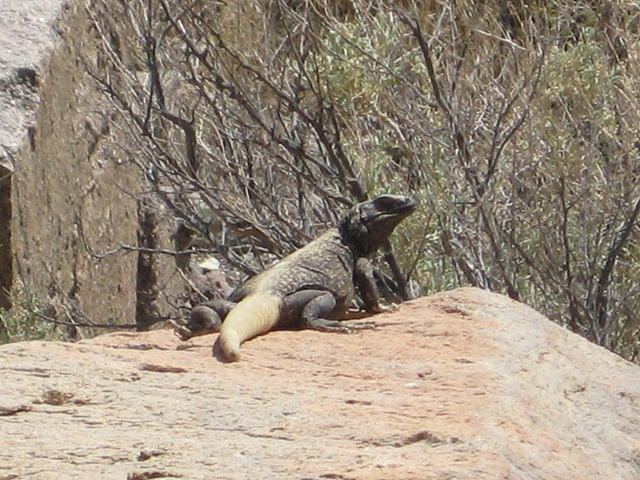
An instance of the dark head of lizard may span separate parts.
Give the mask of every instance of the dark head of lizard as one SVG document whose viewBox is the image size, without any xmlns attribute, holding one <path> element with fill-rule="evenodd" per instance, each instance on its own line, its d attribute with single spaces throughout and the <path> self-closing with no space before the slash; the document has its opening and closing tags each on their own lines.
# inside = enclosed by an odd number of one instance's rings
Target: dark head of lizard
<svg viewBox="0 0 640 480">
<path fill-rule="evenodd" d="M 394 229 L 400 222 L 414 211 L 417 205 L 415 201 L 408 197 L 393 195 L 381 195 L 373 200 L 358 204 L 348 211 L 340 221 L 338 226 L 341 236 L 352 249 L 357 256 L 369 256 L 386 243 Z"/>
</svg>

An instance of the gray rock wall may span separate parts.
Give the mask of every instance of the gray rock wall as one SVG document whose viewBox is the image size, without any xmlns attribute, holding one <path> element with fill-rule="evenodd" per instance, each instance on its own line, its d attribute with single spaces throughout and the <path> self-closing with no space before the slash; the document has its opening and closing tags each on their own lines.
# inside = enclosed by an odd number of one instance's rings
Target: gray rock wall
<svg viewBox="0 0 640 480">
<path fill-rule="evenodd" d="M 37 97 L 32 80 L 35 67 L 40 64 L 53 45 L 50 27 L 62 11 L 65 2 L 59 0 L 51 1 L 19 0 L 4 0 L 0 5 L 0 307 L 8 307 L 7 292 L 11 286 L 13 278 L 11 233 L 12 215 L 11 188 L 15 157 L 23 144 L 28 140 L 28 133 L 33 124 L 37 105 Z"/>
<path fill-rule="evenodd" d="M 7 308 L 9 305 L 6 293 L 11 287 L 13 272 L 12 268 L 11 245 L 11 171 L 0 165 L 0 308 Z"/>
<path fill-rule="evenodd" d="M 117 119 L 87 73 L 78 53 L 92 56 L 95 41 L 83 0 L 9 1 L 0 2 L 0 140 L 0 163 L 11 176 L 4 176 L 0 188 L 0 226 L 10 226 L 4 237 L 0 234 L 0 281 L 5 289 L 18 279 L 47 302 L 58 306 L 58 314 L 82 323 L 134 324 L 137 311 L 162 313 L 160 285 L 151 292 L 137 292 L 137 285 L 149 285 L 138 278 L 138 256 L 135 251 L 104 255 L 122 245 L 137 246 L 139 235 L 138 205 L 141 180 L 138 171 L 116 147 Z M 171 290 L 169 277 L 175 273 L 173 258 L 156 262 L 158 283 Z M 166 246 L 170 232 L 170 226 L 154 234 Z M 139 299 L 154 304 L 140 310 Z M 85 329 L 83 334 L 94 334 L 101 330 Z"/>
</svg>

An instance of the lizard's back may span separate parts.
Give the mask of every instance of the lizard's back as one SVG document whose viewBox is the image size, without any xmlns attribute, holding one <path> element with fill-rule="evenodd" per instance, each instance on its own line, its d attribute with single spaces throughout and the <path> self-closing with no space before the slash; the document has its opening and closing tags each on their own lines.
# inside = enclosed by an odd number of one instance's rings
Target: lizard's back
<svg viewBox="0 0 640 480">
<path fill-rule="evenodd" d="M 353 254 L 347 245 L 342 241 L 338 230 L 333 228 L 304 247 L 294 252 L 259 274 L 253 277 L 233 293 L 229 300 L 238 302 L 248 295 L 259 293 L 270 293 L 284 297 L 303 290 L 317 290 L 328 291 L 332 293 L 337 303 L 346 307 L 351 301 L 354 295 L 353 272 L 355 260 Z"/>
</svg>

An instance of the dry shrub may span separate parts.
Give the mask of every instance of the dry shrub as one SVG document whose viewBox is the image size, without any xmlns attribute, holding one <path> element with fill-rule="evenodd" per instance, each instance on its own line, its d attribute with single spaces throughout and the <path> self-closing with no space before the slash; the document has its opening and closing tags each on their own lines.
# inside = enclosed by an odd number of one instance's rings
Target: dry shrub
<svg viewBox="0 0 640 480">
<path fill-rule="evenodd" d="M 147 173 L 148 187 L 167 203 L 193 235 L 245 272 L 253 272 L 274 256 L 279 257 L 306 242 L 350 204 L 381 192 L 408 192 L 420 200 L 423 208 L 401 228 L 396 239 L 403 276 L 390 256 L 396 292 L 409 279 L 429 292 L 469 284 L 502 292 L 533 305 L 556 321 L 629 358 L 636 358 L 638 287 L 637 217 L 640 206 L 637 183 L 638 137 L 638 7 L 626 2 L 519 1 L 515 0 L 400 2 L 353 0 L 349 2 L 264 0 L 221 3 L 195 0 L 113 2 L 93 0 L 96 31 L 104 39 L 102 54 L 86 63 L 132 127 L 130 157 Z M 119 22 L 108 22 L 99 10 L 117 6 Z"/>
</svg>

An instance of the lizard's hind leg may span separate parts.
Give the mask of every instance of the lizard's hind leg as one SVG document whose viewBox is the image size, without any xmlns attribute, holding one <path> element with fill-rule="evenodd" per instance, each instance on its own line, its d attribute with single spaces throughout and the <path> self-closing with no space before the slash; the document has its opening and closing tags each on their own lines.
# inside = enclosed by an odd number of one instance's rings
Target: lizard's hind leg
<svg viewBox="0 0 640 480">
<path fill-rule="evenodd" d="M 190 338 L 220 331 L 221 323 L 229 312 L 237 303 L 226 300 L 213 300 L 196 307 L 192 310 L 189 318 L 185 325 L 176 327 L 175 332 L 182 340 L 187 340 Z"/>
<path fill-rule="evenodd" d="M 348 333 L 358 329 L 372 329 L 376 326 L 371 323 L 364 323 L 360 324 L 346 323 L 336 320 L 331 320 L 324 317 L 331 316 L 336 307 L 336 301 L 333 295 L 329 292 L 325 292 L 310 300 L 304 307 L 302 311 L 302 327 L 320 331 L 333 332 Z"/>
</svg>

